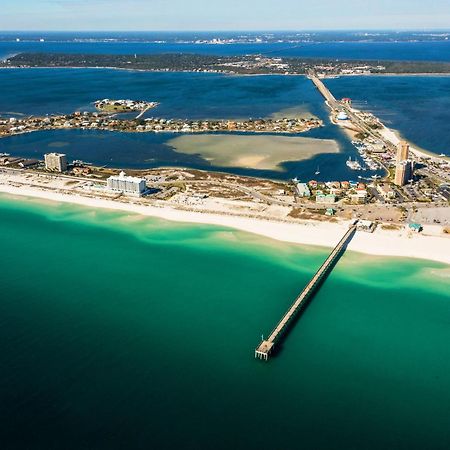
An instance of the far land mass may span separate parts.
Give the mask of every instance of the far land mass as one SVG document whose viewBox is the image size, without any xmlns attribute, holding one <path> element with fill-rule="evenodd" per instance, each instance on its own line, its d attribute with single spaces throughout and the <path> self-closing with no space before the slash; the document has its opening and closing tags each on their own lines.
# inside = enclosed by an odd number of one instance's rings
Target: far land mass
<svg viewBox="0 0 450 450">
<path fill-rule="evenodd" d="M 75 54 L 53 53 L 20 53 L 0 62 L 0 68 L 50 67 L 103 68 L 111 68 L 150 71 L 172 71 L 210 72 L 236 74 L 273 74 L 302 75 L 307 74 L 312 70 L 324 76 L 349 75 L 389 74 L 450 74 L 450 63 L 440 62 L 416 61 L 349 60 L 306 58 L 269 57 L 260 55 L 232 56 L 222 56 L 174 53 L 145 55 Z"/>
</svg>

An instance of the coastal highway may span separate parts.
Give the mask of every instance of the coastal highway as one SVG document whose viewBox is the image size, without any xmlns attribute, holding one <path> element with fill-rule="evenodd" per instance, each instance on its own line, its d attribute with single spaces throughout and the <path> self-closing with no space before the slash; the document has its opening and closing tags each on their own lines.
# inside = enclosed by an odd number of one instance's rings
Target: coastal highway
<svg viewBox="0 0 450 450">
<path fill-rule="evenodd" d="M 227 182 L 216 180 L 190 180 L 185 182 L 188 184 L 201 184 L 205 185 L 225 187 L 243 193 L 261 201 L 271 204 L 280 206 L 295 207 L 301 206 L 295 202 L 278 199 L 274 199 L 274 198 L 261 193 L 254 189 L 234 183 Z M 149 183 L 154 187 L 165 187 L 174 183 L 172 182 L 157 182 L 153 183 Z M 317 209 L 317 206 L 314 208 Z"/>
<path fill-rule="evenodd" d="M 322 209 L 327 206 L 314 203 L 297 203 L 296 201 L 274 198 L 268 195 L 264 194 L 253 188 L 234 183 L 221 180 L 202 180 L 183 180 L 183 182 L 189 185 L 206 186 L 213 186 L 223 188 L 227 188 L 244 194 L 269 205 L 280 206 L 290 208 L 298 208 L 315 211 Z M 95 183 L 99 185 L 104 185 L 105 181 L 103 180 L 60 174 L 37 173 L 32 171 L 25 171 L 21 169 L 7 168 L 0 168 L 0 173 L 15 175 L 33 175 L 44 178 L 55 179 L 62 179 L 80 182 L 81 183 Z M 148 185 L 151 188 L 166 188 L 171 186 L 175 183 L 172 181 L 166 181 L 162 182 L 149 182 Z M 21 184 L 33 186 L 31 179 L 26 181 Z M 354 209 L 361 209 L 356 205 L 350 205 Z M 334 206 L 338 208 L 343 206 L 336 203 Z M 151 197 L 148 199 L 151 201 Z"/>
<path fill-rule="evenodd" d="M 94 198 L 105 198 L 115 201 L 117 196 L 103 196 L 101 187 L 105 184 L 104 180 L 93 180 L 89 178 L 33 172 L 17 169 L 0 167 L 0 184 L 6 185 L 31 187 L 46 191 L 78 195 Z M 444 211 L 448 211 L 448 202 L 442 201 L 423 204 L 419 203 L 351 205 L 334 204 L 335 208 L 340 211 L 339 215 L 344 218 L 355 217 L 366 217 L 370 220 L 386 222 L 404 223 L 403 219 L 397 222 L 396 214 L 391 210 L 399 207 L 416 211 L 419 210 L 424 211 L 420 218 L 421 223 L 434 223 L 436 218 L 443 224 L 450 223 Z M 327 206 L 314 203 L 298 203 L 290 199 L 274 198 L 260 192 L 252 187 L 244 186 L 234 182 L 219 180 L 198 179 L 196 180 L 183 180 L 187 185 L 201 187 L 214 186 L 222 189 L 226 188 L 242 193 L 268 205 L 276 205 L 288 208 L 308 210 L 314 212 Z M 131 199 L 120 195 L 122 203 L 128 202 L 144 206 L 149 205 L 166 205 L 172 207 L 179 207 L 176 203 L 166 200 L 153 199 L 151 195 L 140 199 Z M 161 182 L 149 183 L 149 187 L 160 187 L 166 189 L 177 182 Z M 93 182 L 101 188 L 93 191 L 85 190 L 83 186 L 91 186 Z M 73 180 L 78 183 L 66 183 Z M 239 196 L 231 198 L 238 199 Z"/>
<path fill-rule="evenodd" d="M 220 180 L 183 180 L 186 184 L 199 185 L 204 185 L 224 187 L 243 193 L 268 204 L 289 207 L 300 207 L 314 209 L 318 209 L 317 204 L 306 205 L 308 204 L 301 204 L 291 201 L 276 199 L 270 196 L 261 193 L 254 189 L 241 185 Z M 25 174 L 35 175 L 43 177 L 64 179 L 77 181 L 80 182 L 86 182 L 102 184 L 106 184 L 105 180 L 74 176 L 62 174 L 40 173 L 21 169 L 9 168 L 0 168 L 0 173 L 24 175 Z M 172 186 L 174 181 L 166 181 L 164 182 L 148 182 L 147 185 L 155 188 Z"/>
<path fill-rule="evenodd" d="M 274 205 L 288 207 L 311 209 L 315 210 L 319 209 L 323 209 L 324 205 L 314 203 L 308 204 L 287 200 L 277 199 L 267 195 L 263 194 L 256 190 L 239 184 L 215 180 L 188 180 L 186 184 L 197 184 L 224 187 L 243 193 L 270 205 Z M 153 187 L 166 187 L 174 183 L 172 182 L 157 182 L 150 185 Z"/>
</svg>

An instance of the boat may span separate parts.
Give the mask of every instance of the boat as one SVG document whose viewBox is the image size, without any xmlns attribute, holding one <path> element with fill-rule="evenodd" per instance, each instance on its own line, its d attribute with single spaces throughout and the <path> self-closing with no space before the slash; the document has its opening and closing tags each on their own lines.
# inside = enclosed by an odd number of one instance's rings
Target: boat
<svg viewBox="0 0 450 450">
<path fill-rule="evenodd" d="M 72 163 L 75 166 L 79 166 L 92 165 L 92 163 L 90 163 L 80 160 L 73 160 Z"/>
<path fill-rule="evenodd" d="M 11 155 L 7 153 L 0 153 L 0 157 L 7 157 Z"/>
<path fill-rule="evenodd" d="M 362 168 L 360 164 L 357 160 L 353 161 L 350 156 L 349 158 L 346 163 L 346 164 L 350 169 L 355 170 L 362 170 Z"/>
<path fill-rule="evenodd" d="M 447 155 L 443 153 L 442 153 L 438 156 L 442 157 L 446 157 Z"/>
<path fill-rule="evenodd" d="M 318 166 L 316 171 L 315 174 L 315 175 L 319 175 L 320 173 L 319 166 Z"/>
</svg>

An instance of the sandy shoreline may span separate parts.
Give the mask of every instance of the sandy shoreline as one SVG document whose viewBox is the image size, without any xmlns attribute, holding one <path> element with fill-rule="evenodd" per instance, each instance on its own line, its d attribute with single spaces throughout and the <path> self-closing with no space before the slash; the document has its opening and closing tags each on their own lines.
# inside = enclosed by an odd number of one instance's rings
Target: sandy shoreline
<svg viewBox="0 0 450 450">
<path fill-rule="evenodd" d="M 341 238 L 348 226 L 348 222 L 335 223 L 306 221 L 302 223 L 284 222 L 272 220 L 264 220 L 247 217 L 226 215 L 176 209 L 169 206 L 146 206 L 106 199 L 87 197 L 75 194 L 69 194 L 47 191 L 31 187 L 22 187 L 0 184 L 0 193 L 37 198 L 58 202 L 65 202 L 89 207 L 116 210 L 173 221 L 196 224 L 207 224 L 228 227 L 256 234 L 276 240 L 298 244 L 328 247 L 333 247 Z M 443 263 L 450 264 L 450 238 L 437 235 L 419 235 L 404 229 L 393 231 L 378 229 L 373 234 L 358 232 L 349 246 L 349 250 L 372 255 L 425 259 Z"/>
<path fill-rule="evenodd" d="M 390 141 L 393 145 L 397 146 L 401 141 L 405 140 L 399 131 L 384 126 L 380 131 L 380 133 L 386 140 Z M 410 151 L 419 157 L 424 158 L 428 158 L 430 157 L 444 161 L 448 160 L 449 156 L 440 156 L 435 153 L 423 149 L 416 146 L 408 141 L 410 144 Z"/>
</svg>

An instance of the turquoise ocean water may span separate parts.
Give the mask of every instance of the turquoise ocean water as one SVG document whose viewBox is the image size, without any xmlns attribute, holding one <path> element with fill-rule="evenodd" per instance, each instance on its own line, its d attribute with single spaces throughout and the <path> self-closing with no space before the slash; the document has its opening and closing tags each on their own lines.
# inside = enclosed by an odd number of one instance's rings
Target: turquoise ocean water
<svg viewBox="0 0 450 450">
<path fill-rule="evenodd" d="M 448 418 L 450 411 L 450 303 L 448 266 L 426 261 L 373 257 L 347 252 L 286 340 L 279 355 L 267 364 L 254 360 L 253 351 L 262 333 L 267 333 L 327 254 L 327 249 L 288 245 L 221 227 L 184 225 L 109 211 L 97 211 L 70 205 L 2 197 L 0 201 L 0 237 L 2 253 L 0 265 L 0 446 L 5 449 L 276 449 L 447 449 L 450 445 Z"/>
</svg>

